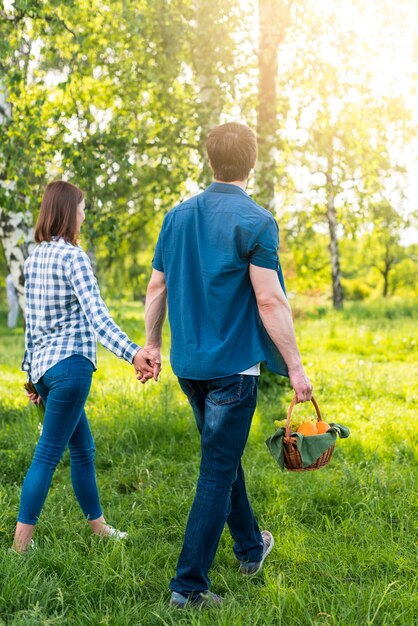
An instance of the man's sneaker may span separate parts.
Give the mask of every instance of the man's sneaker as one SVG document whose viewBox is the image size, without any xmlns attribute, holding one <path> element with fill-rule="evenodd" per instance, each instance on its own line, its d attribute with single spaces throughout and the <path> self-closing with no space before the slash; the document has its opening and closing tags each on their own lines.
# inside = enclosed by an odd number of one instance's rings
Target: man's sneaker
<svg viewBox="0 0 418 626">
<path fill-rule="evenodd" d="M 262 568 L 264 561 L 271 551 L 274 545 L 274 539 L 272 535 L 269 531 L 262 531 L 261 536 L 262 534 L 264 545 L 262 556 L 262 560 L 258 562 L 241 562 L 240 570 L 243 575 L 250 576 L 254 575 L 259 572 Z"/>
<path fill-rule="evenodd" d="M 206 592 L 202 592 L 194 596 L 185 596 L 177 592 L 172 592 L 171 598 L 169 604 L 170 606 L 178 608 L 195 607 L 199 608 L 220 607 L 224 599 L 220 596 L 208 591 Z"/>
</svg>

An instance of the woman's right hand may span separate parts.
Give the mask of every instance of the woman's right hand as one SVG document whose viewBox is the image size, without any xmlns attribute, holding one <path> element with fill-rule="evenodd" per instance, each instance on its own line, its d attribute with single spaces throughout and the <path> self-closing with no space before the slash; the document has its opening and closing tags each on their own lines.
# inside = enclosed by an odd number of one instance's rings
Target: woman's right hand
<svg viewBox="0 0 418 626">
<path fill-rule="evenodd" d="M 41 403 L 42 399 L 40 395 L 36 393 L 30 393 L 27 391 L 25 391 L 25 394 L 33 404 L 39 405 Z"/>
</svg>

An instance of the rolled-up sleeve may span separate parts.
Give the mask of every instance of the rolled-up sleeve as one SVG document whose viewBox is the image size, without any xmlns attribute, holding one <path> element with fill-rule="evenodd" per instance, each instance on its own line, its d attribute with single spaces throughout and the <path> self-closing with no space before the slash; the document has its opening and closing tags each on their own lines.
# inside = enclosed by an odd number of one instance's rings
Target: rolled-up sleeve
<svg viewBox="0 0 418 626">
<path fill-rule="evenodd" d="M 31 317 L 30 312 L 26 306 L 25 331 L 25 350 L 21 368 L 28 376 L 28 380 L 31 380 L 31 367 L 33 348 L 33 342 L 31 328 Z M 28 301 L 27 294 L 27 280 L 25 286 L 25 296 L 26 302 Z"/>
<path fill-rule="evenodd" d="M 140 347 L 132 341 L 128 337 L 113 320 L 107 307 L 101 297 L 97 281 L 94 275 L 89 257 L 83 250 L 79 249 L 70 262 L 67 268 L 67 278 L 76 296 L 87 319 L 93 327 L 99 342 L 118 357 L 132 363 L 134 357 Z"/>
<path fill-rule="evenodd" d="M 158 271 L 163 272 L 164 272 L 163 258 L 162 249 L 162 244 L 163 230 L 161 230 L 157 243 L 155 250 L 154 255 L 152 262 L 152 267 Z"/>
<path fill-rule="evenodd" d="M 252 243 L 252 248 L 249 254 L 249 262 L 254 265 L 269 269 L 278 270 L 279 266 L 278 250 L 279 244 L 278 226 L 275 220 L 272 216 L 271 219 L 268 219 L 257 233 Z"/>
</svg>

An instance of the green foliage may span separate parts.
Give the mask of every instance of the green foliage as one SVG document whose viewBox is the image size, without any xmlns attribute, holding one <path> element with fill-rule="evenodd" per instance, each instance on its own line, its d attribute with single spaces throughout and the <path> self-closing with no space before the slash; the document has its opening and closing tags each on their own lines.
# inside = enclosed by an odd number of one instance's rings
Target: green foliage
<svg viewBox="0 0 418 626">
<path fill-rule="evenodd" d="M 355 279 L 343 281 L 343 287 L 345 296 L 347 300 L 352 300 L 356 301 L 363 300 L 367 299 L 371 294 L 371 288 L 361 279 Z"/>
<path fill-rule="evenodd" d="M 112 0 L 106 4 L 76 0 L 70 3 L 34 2 L 15 3 L 8 20 L 1 21 L 2 43 L 0 50 L 1 81 L 11 107 L 10 116 L 0 124 L 1 151 L 0 177 L 14 184 L 11 192 L 0 187 L 0 206 L 13 211 L 30 207 L 36 213 L 44 186 L 51 178 L 66 177 L 86 191 L 87 217 L 84 233 L 85 246 L 96 256 L 98 271 L 115 288 L 128 282 L 135 297 L 144 295 L 144 267 L 138 257 L 147 258 L 148 268 L 160 221 L 159 216 L 184 198 L 191 180 L 208 180 L 208 171 L 202 165 L 203 142 L 209 125 L 218 123 L 222 108 L 232 96 L 234 79 L 233 33 L 239 18 L 233 2 L 215 2 L 183 0 L 148 2 Z M 217 101 L 216 113 L 211 105 Z"/>
<path fill-rule="evenodd" d="M 413 95 L 399 86 L 404 75 L 394 76 L 389 89 L 386 67 L 383 61 L 388 41 L 383 32 L 389 23 L 396 23 L 398 37 L 407 36 L 416 41 L 407 17 L 411 4 L 400 14 L 396 3 L 386 2 L 384 8 L 356 3 L 347 14 L 341 3 L 329 3 L 319 6 L 303 2 L 294 2 L 289 22 L 285 22 L 286 33 L 279 50 L 278 92 L 289 106 L 282 106 L 276 121 L 281 135 L 275 146 L 281 150 L 277 166 L 281 179 L 277 192 L 276 203 L 281 205 L 280 214 L 298 288 L 312 294 L 321 285 L 321 293 L 330 292 L 331 276 L 329 241 L 334 243 L 332 256 L 334 275 L 338 274 L 338 260 L 341 269 L 345 295 L 351 298 L 363 298 L 374 294 L 376 283 L 381 281 L 364 270 L 364 265 L 371 263 L 382 269 L 382 256 L 374 243 L 375 255 L 372 262 L 358 240 L 378 221 L 375 205 L 388 195 L 398 214 L 402 208 L 401 190 L 405 182 L 405 160 L 399 156 L 417 132 L 412 109 Z M 376 12 L 372 35 L 365 37 L 361 26 L 369 9 Z M 403 256 L 399 230 L 391 225 L 392 249 L 396 248 L 395 259 Z M 364 255 L 355 277 L 351 261 L 353 252 L 357 256 Z M 382 292 L 392 294 L 385 277 Z M 343 249 L 353 242 L 348 260 Z M 334 292 L 338 296 L 338 280 L 334 278 Z M 408 90 L 414 81 L 405 81 Z M 398 280 L 391 283 L 397 288 Z"/>
<path fill-rule="evenodd" d="M 378 273 L 383 282 L 382 293 L 384 297 L 394 294 L 397 289 L 402 286 L 402 272 L 397 272 L 397 267 L 404 261 L 411 261 L 416 264 L 418 257 L 413 254 L 414 246 L 407 247 L 400 244 L 400 238 L 403 231 L 416 221 L 416 215 L 412 214 L 407 218 L 400 213 L 388 201 L 382 201 L 371 206 L 371 222 L 372 226 L 370 234 L 363 238 L 365 249 L 365 257 L 369 263 Z M 405 262 L 404 267 L 409 264 Z"/>
<path fill-rule="evenodd" d="M 159 227 L 164 213 L 211 179 L 204 153 L 204 141 L 208 128 L 222 121 L 241 118 L 256 127 L 260 102 L 269 113 L 267 127 L 258 119 L 258 134 L 266 149 L 257 172 L 257 183 L 275 187 L 282 237 L 282 259 L 291 291 L 327 297 L 331 294 L 328 204 L 335 207 L 343 286 L 348 300 L 416 292 L 417 252 L 400 244 L 408 222 L 403 215 L 400 189 L 406 160 L 404 153 L 415 128 L 410 108 L 413 80 L 391 90 L 385 88 L 383 59 L 390 43 L 410 36 L 412 4 L 406 3 L 401 10 L 394 2 L 367 3 L 376 10 L 374 37 L 365 37 L 361 30 L 368 9 L 357 2 L 348 17 L 340 2 L 315 6 L 302 0 L 277 3 L 279 23 L 266 24 L 266 33 L 279 41 L 278 76 L 271 76 L 268 53 L 265 62 L 267 83 L 278 88 L 275 104 L 257 90 L 259 52 L 254 21 L 256 0 L 242 6 L 232 0 L 112 0 L 108 2 L 76 0 L 70 2 L 19 0 L 0 15 L 0 92 L 7 96 L 6 116 L 0 111 L 0 209 L 10 211 L 30 209 L 36 214 L 45 183 L 62 176 L 83 188 L 87 195 L 87 219 L 83 234 L 85 246 L 96 260 L 101 282 L 113 293 L 122 295 L 128 288 L 133 298 L 142 299 Z"/>
<path fill-rule="evenodd" d="M 37 414 L 26 403 L 22 391 L 23 375 L 18 371 L 24 342 L 21 327 L 10 333 L 5 327 L 5 313 L 1 312 L 0 335 L 1 398 L 0 405 L 0 620 L 8 624 L 90 626 L 113 624 L 155 626 L 159 624 L 241 626 L 311 625 L 356 626 L 409 626 L 414 623 L 416 583 L 414 501 L 417 426 L 415 416 L 417 399 L 415 325 L 417 303 L 380 301 L 370 305 L 355 302 L 337 314 L 329 308 L 297 305 L 296 328 L 308 374 L 312 377 L 316 396 L 326 421 L 338 421 L 350 427 L 352 437 L 339 443 L 330 465 L 320 471 L 301 474 L 279 472 L 263 442 L 274 431 L 273 420 L 283 418 L 292 395 L 286 383 L 261 393 L 244 460 L 250 497 L 262 525 L 274 533 L 277 544 L 258 579 L 242 580 L 232 550 L 232 540 L 225 529 L 211 574 L 213 590 L 226 596 L 225 606 L 218 612 L 177 612 L 168 608 L 168 582 L 173 574 L 198 473 L 199 442 L 191 411 L 171 372 L 167 361 L 168 343 L 165 335 L 163 376 L 160 384 L 137 385 L 130 367 L 102 349 L 87 409 L 97 447 L 97 472 L 103 505 L 109 522 L 130 532 L 127 544 L 111 543 L 91 537 L 72 493 L 67 455 L 58 468 L 37 531 L 37 550 L 23 558 L 9 552 L 22 482 L 39 433 Z M 117 320 L 137 342 L 143 339 L 142 308 L 134 304 L 116 308 Z M 298 404 L 297 416 L 311 416 L 314 407 Z"/>
</svg>

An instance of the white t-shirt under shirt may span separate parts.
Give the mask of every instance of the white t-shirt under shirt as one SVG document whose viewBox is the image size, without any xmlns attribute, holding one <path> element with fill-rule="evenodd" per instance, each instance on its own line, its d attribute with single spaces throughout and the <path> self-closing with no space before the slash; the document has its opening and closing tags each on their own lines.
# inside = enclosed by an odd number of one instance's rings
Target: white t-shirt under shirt
<svg viewBox="0 0 418 626">
<path fill-rule="evenodd" d="M 257 363 L 244 371 L 240 372 L 239 373 L 239 374 L 246 375 L 255 375 L 259 376 L 260 374 L 260 363 Z"/>
</svg>

